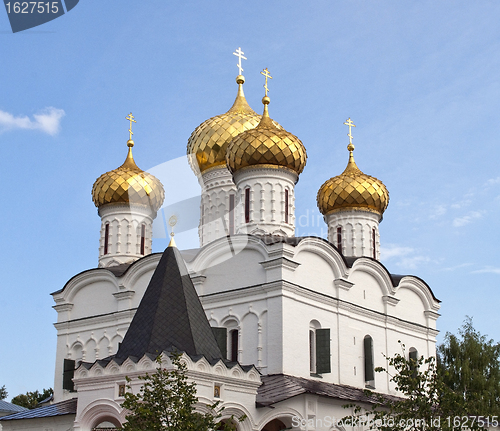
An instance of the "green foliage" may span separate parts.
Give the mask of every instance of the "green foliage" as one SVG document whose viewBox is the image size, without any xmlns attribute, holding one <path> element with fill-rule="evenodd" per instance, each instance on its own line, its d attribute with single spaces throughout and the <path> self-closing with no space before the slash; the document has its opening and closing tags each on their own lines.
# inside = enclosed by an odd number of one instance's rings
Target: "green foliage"
<svg viewBox="0 0 500 431">
<path fill-rule="evenodd" d="M 380 367 L 375 370 L 389 375 L 401 397 L 393 397 L 366 391 L 366 395 L 375 401 L 367 410 L 355 404 L 344 406 L 353 408 L 353 415 L 343 418 L 351 423 L 358 424 L 363 421 L 368 428 L 381 431 L 400 431 L 477 430 L 484 429 L 488 424 L 497 426 L 500 421 L 500 346 L 482 336 L 473 328 L 471 319 L 467 318 L 459 332 L 459 337 L 447 332 L 444 344 L 438 347 L 438 359 L 421 357 L 417 359 L 408 359 L 402 342 L 402 353 L 386 359 L 389 365 L 388 369 Z"/>
<path fill-rule="evenodd" d="M 444 343 L 438 347 L 438 357 L 439 371 L 445 384 L 462 398 L 469 414 L 476 415 L 500 416 L 500 344 L 486 338 L 473 328 L 472 319 L 467 317 L 457 336 L 450 333 L 446 334 Z"/>
<path fill-rule="evenodd" d="M 39 403 L 52 395 L 53 395 L 53 388 L 43 389 L 41 393 L 37 390 L 33 392 L 27 392 L 26 394 L 22 394 L 18 395 L 11 400 L 11 403 L 30 409 L 36 408 Z"/>
<path fill-rule="evenodd" d="M 4 400 L 8 395 L 5 385 L 1 387 L 0 388 L 0 400 Z"/>
<path fill-rule="evenodd" d="M 144 383 L 139 393 L 133 395 L 130 378 L 128 380 L 127 391 L 122 406 L 130 412 L 126 417 L 127 421 L 123 427 L 123 431 L 203 431 L 222 430 L 229 431 L 236 430 L 232 418 L 227 424 L 221 421 L 222 410 L 217 402 L 209 406 L 206 413 L 195 412 L 195 405 L 198 400 L 196 394 L 196 384 L 188 382 L 186 365 L 180 359 L 180 355 L 173 355 L 172 360 L 175 369 L 167 369 L 162 366 L 161 356 L 157 357 L 158 368 L 157 372 L 139 377 Z"/>
</svg>

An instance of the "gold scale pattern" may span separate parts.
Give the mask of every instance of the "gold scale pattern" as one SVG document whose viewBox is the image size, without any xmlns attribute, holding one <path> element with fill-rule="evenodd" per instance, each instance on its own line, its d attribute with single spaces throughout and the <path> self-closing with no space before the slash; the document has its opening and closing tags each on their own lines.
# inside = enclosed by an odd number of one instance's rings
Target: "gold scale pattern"
<svg viewBox="0 0 500 431">
<path fill-rule="evenodd" d="M 227 152 L 227 167 L 233 172 L 246 167 L 258 165 L 271 165 L 285 167 L 295 171 L 298 175 L 302 172 L 306 164 L 307 157 L 306 150 L 299 138 L 283 129 L 278 129 L 269 117 L 267 109 L 267 102 L 265 106 L 264 114 L 260 123 L 255 129 L 249 130 L 237 136 L 229 145 Z"/>
<path fill-rule="evenodd" d="M 351 150 L 348 164 L 344 172 L 340 175 L 327 180 L 320 188 L 317 195 L 317 204 L 320 211 L 323 215 L 344 209 L 362 209 L 382 215 L 389 203 L 389 194 L 387 189 L 381 181 L 374 177 L 367 175 L 360 171 L 355 162 Z"/>
<path fill-rule="evenodd" d="M 194 172 L 198 172 L 197 167 L 193 165 L 195 159 L 201 173 L 212 167 L 226 165 L 226 155 L 228 144 L 238 135 L 245 131 L 255 128 L 261 120 L 261 116 L 251 109 L 244 96 L 243 87 L 244 80 L 243 76 L 239 75 L 236 80 L 239 85 L 237 96 L 233 105 L 229 111 L 223 114 L 210 118 L 198 126 L 192 133 L 188 141 L 187 150 L 188 155 L 195 155 L 194 158 L 188 157 L 189 162 Z M 277 123 L 277 128 L 282 128 Z"/>
<path fill-rule="evenodd" d="M 92 190 L 92 196 L 95 206 L 99 207 L 106 204 L 121 203 L 130 203 L 147 206 L 156 212 L 161 206 L 164 200 L 164 188 L 160 181 L 152 175 L 142 170 L 136 165 L 132 155 L 132 150 L 129 146 L 129 153 L 124 163 L 118 168 L 102 175 L 95 181 Z"/>
</svg>

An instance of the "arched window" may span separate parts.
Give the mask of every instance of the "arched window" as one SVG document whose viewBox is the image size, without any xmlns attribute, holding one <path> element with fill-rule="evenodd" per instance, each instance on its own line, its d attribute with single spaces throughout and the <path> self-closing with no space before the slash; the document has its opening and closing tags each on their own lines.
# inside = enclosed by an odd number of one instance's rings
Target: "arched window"
<svg viewBox="0 0 500 431">
<path fill-rule="evenodd" d="M 109 250 L 109 223 L 106 223 L 105 226 L 104 245 L 104 250 L 103 254 L 105 255 L 108 254 Z"/>
<path fill-rule="evenodd" d="M 143 255 L 145 254 L 145 232 L 146 228 L 145 224 L 142 224 L 141 227 L 141 233 L 140 250 L 140 254 Z"/>
<path fill-rule="evenodd" d="M 233 362 L 237 362 L 238 360 L 238 343 L 239 333 L 238 329 L 234 329 L 229 332 L 229 344 L 230 342 L 229 349 L 229 357 L 228 359 Z"/>
<path fill-rule="evenodd" d="M 287 189 L 285 189 L 285 223 L 289 223 L 289 190 Z"/>
<path fill-rule="evenodd" d="M 234 235 L 235 231 L 235 217 L 234 213 L 235 205 L 235 195 L 230 193 L 229 198 L 229 235 Z"/>
<path fill-rule="evenodd" d="M 244 210 L 245 214 L 245 223 L 249 223 L 250 221 L 250 188 L 246 188 L 245 191 L 245 206 Z"/>
<path fill-rule="evenodd" d="M 373 346 L 373 340 L 371 336 L 367 335 L 364 338 L 364 366 L 365 386 L 369 388 L 375 388 L 374 369 Z"/>
<path fill-rule="evenodd" d="M 410 368 L 412 369 L 414 376 L 416 376 L 418 365 L 418 351 L 413 347 L 412 346 L 409 350 L 409 354 Z"/>
<path fill-rule="evenodd" d="M 342 253 L 342 227 L 340 226 L 338 227 L 337 228 L 337 247 L 340 253 Z"/>
<path fill-rule="evenodd" d="M 316 346 L 315 333 L 315 329 L 310 329 L 309 332 L 309 345 L 310 367 L 310 373 L 315 374 L 316 372 Z"/>
<path fill-rule="evenodd" d="M 372 228 L 372 234 L 373 252 L 373 258 L 375 259 L 377 258 L 376 251 L 376 232 L 375 228 Z"/>
<path fill-rule="evenodd" d="M 311 375 L 316 376 L 331 372 L 330 336 L 330 329 L 322 328 L 318 321 L 314 320 L 310 322 L 309 333 L 309 345 L 310 371 Z"/>
</svg>

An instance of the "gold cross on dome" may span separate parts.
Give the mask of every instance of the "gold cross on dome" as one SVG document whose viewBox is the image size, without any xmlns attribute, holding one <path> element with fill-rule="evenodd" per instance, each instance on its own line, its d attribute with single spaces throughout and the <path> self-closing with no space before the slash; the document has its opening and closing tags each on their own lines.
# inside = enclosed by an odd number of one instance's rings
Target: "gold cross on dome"
<svg viewBox="0 0 500 431">
<path fill-rule="evenodd" d="M 353 137 L 351 133 L 352 127 L 356 127 L 356 126 L 349 117 L 343 124 L 348 126 L 349 127 L 349 131 L 348 136 L 350 139 L 349 138 L 349 143 L 352 144 L 352 141 Z"/>
<path fill-rule="evenodd" d="M 137 122 L 133 119 L 136 117 L 134 117 L 131 112 L 126 118 L 130 122 L 129 135 L 129 140 L 132 140 L 132 134 L 133 136 L 132 127 L 132 122 L 136 123 Z"/>
<path fill-rule="evenodd" d="M 242 65 L 241 62 L 242 59 L 247 60 L 247 58 L 243 56 L 244 52 L 240 50 L 242 49 L 239 47 L 233 54 L 237 56 L 239 59 L 237 66 L 239 69 L 239 75 L 241 75 L 243 71 Z"/>
<path fill-rule="evenodd" d="M 268 90 L 269 92 L 268 85 L 268 78 L 272 79 L 272 77 L 269 72 L 267 68 L 264 69 L 264 70 L 260 72 L 261 74 L 265 76 L 265 86 L 264 84 L 265 92 L 265 96 L 267 96 Z"/>
</svg>

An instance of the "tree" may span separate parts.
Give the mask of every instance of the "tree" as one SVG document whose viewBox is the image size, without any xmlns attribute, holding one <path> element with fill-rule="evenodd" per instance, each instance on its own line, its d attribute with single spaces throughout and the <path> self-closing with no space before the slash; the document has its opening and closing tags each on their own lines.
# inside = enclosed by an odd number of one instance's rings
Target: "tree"
<svg viewBox="0 0 500 431">
<path fill-rule="evenodd" d="M 438 359 L 439 371 L 445 385 L 461 397 L 465 404 L 468 414 L 473 415 L 500 416 L 500 344 L 494 342 L 474 329 L 471 318 L 467 316 L 462 326 L 459 330 L 459 336 L 446 332 L 444 343 L 438 347 Z"/>
<path fill-rule="evenodd" d="M 389 374 L 391 382 L 395 383 L 396 388 L 403 396 L 397 397 L 378 394 L 368 390 L 365 391 L 366 396 L 373 400 L 372 408 L 367 410 L 357 405 L 352 404 L 345 407 L 354 408 L 354 414 L 345 418 L 350 423 L 358 424 L 362 423 L 370 429 L 385 431 L 401 430 L 410 431 L 422 431 L 457 430 L 461 429 L 461 425 L 453 421 L 455 416 L 462 417 L 462 405 L 459 398 L 444 384 L 438 372 L 435 357 L 412 359 L 407 359 L 404 346 L 401 342 L 402 352 L 388 358 L 388 365 L 394 369 L 395 373 L 391 375 L 388 370 L 379 366 L 375 371 Z M 469 429 L 478 429 L 477 424 L 469 424 Z"/>
<path fill-rule="evenodd" d="M 41 393 L 37 390 L 33 392 L 27 392 L 26 394 L 22 394 L 18 395 L 11 400 L 12 403 L 29 409 L 33 409 L 37 407 L 40 402 L 53 395 L 53 388 L 43 389 Z"/>
<path fill-rule="evenodd" d="M 402 397 L 395 397 L 364 391 L 374 402 L 369 410 L 353 404 L 345 407 L 354 408 L 354 414 L 344 419 L 358 423 L 363 419 L 371 429 L 383 431 L 396 430 L 415 431 L 462 430 L 466 428 L 473 430 L 483 429 L 487 425 L 497 426 L 500 421 L 500 346 L 479 333 L 473 328 L 471 319 L 467 317 L 457 337 L 447 332 L 444 343 L 437 348 L 439 354 L 437 358 L 407 358 L 403 344 L 401 342 L 402 352 L 387 359 L 390 370 L 379 366 L 375 371 L 387 373 Z"/>
<path fill-rule="evenodd" d="M 5 385 L 1 387 L 0 388 L 0 400 L 4 400 L 8 395 L 7 391 L 5 387 Z"/>
<path fill-rule="evenodd" d="M 125 393 L 125 400 L 121 406 L 130 411 L 126 417 L 127 421 L 123 426 L 123 431 L 200 431 L 223 430 L 230 431 L 235 429 L 232 419 L 227 424 L 221 421 L 222 409 L 218 407 L 219 402 L 210 405 L 206 413 L 195 412 L 195 405 L 198 400 L 196 394 L 196 383 L 188 383 L 187 367 L 181 360 L 181 355 L 174 354 L 171 359 L 174 369 L 167 369 L 162 366 L 162 360 L 160 355 L 156 361 L 159 366 L 156 372 L 139 377 L 144 383 L 138 394 L 131 393 L 131 380 L 127 378 L 129 391 Z"/>
</svg>

